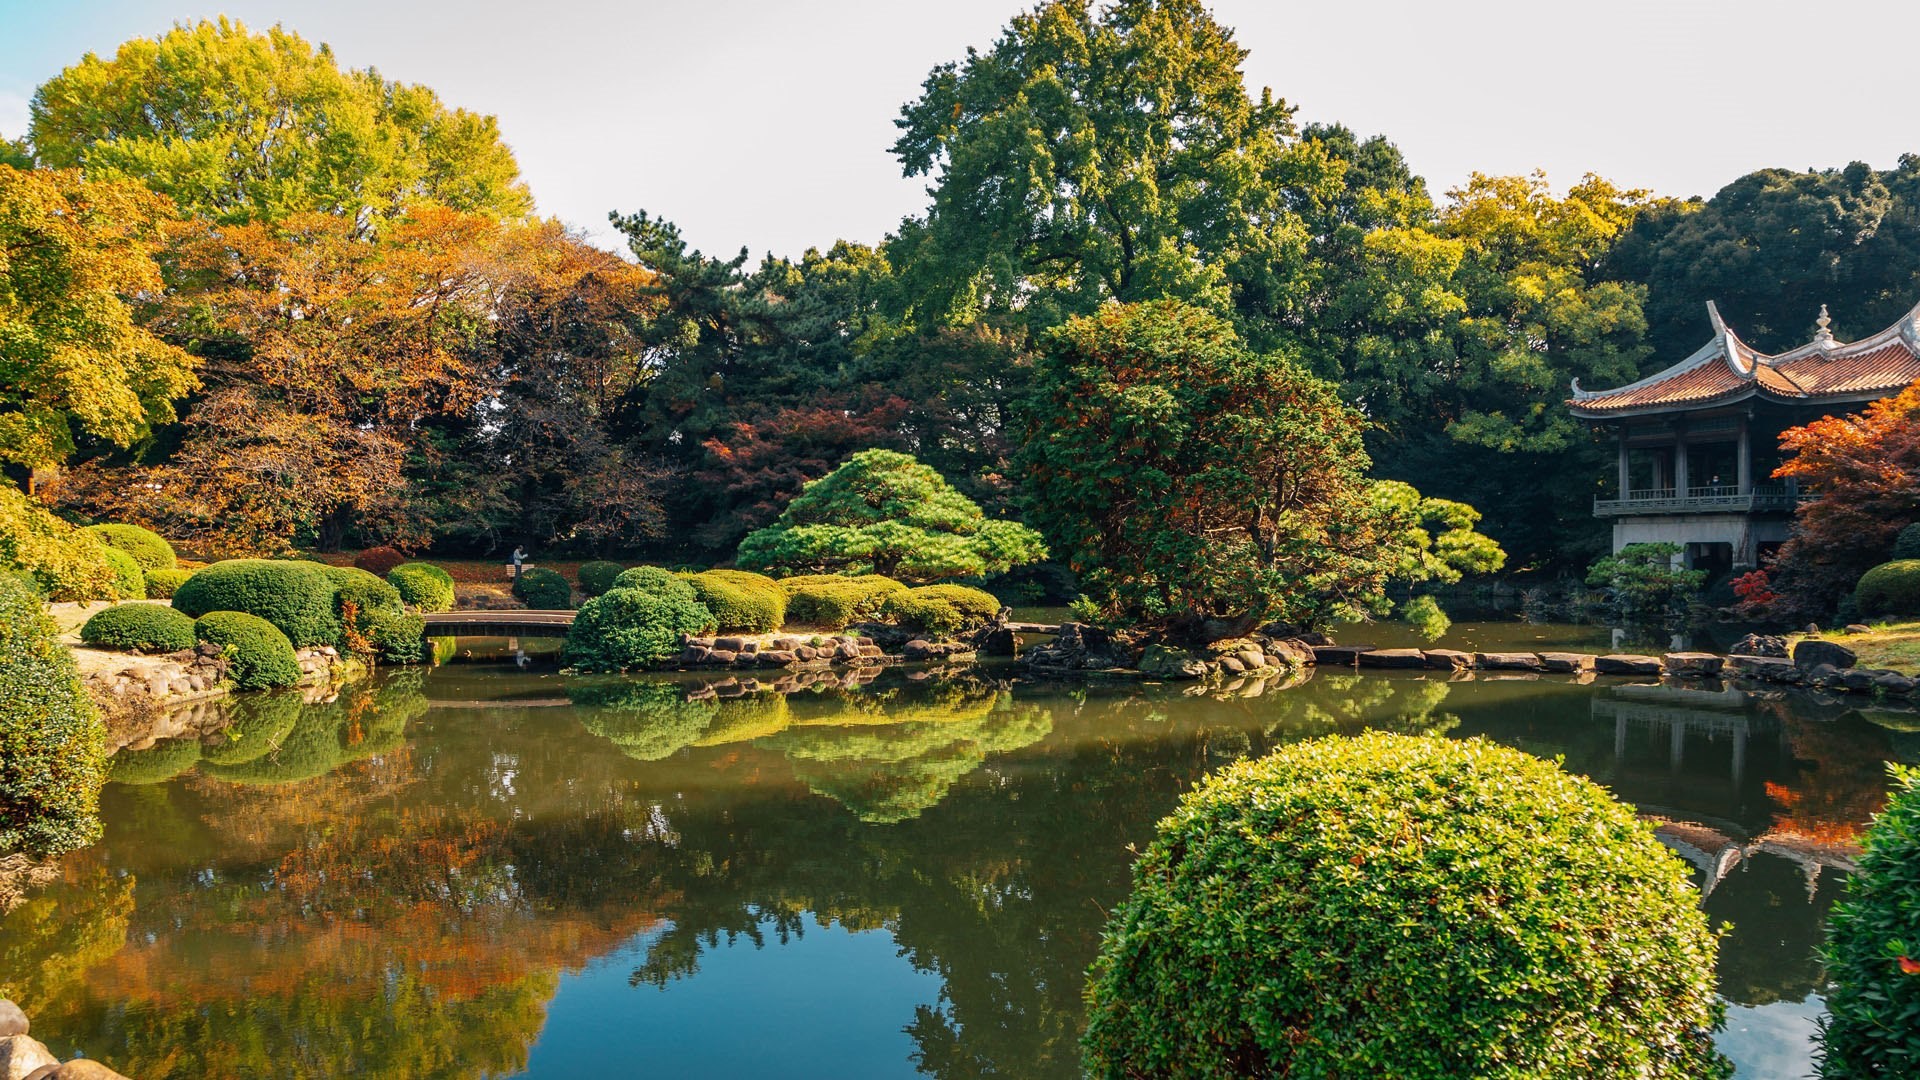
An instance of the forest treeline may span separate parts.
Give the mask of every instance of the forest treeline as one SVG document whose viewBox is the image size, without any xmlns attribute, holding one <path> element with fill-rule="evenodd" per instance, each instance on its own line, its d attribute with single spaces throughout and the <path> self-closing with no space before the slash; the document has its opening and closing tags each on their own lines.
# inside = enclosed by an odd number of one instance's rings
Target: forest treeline
<svg viewBox="0 0 1920 1080">
<path fill-rule="evenodd" d="M 38 89 L 25 136 L 0 148 L 0 238 L 9 285 L 0 299 L 0 354 L 16 354 L 0 392 L 0 460 L 19 481 L 38 468 L 46 495 L 75 515 L 145 523 L 171 537 L 224 552 L 386 544 L 458 555 L 514 547 L 694 560 L 725 559 L 808 482 L 869 447 L 909 451 L 999 517 L 1023 517 L 1020 406 L 1048 335 L 1110 301 L 1180 300 L 1224 318 L 1254 351 L 1283 354 L 1327 381 L 1364 414 L 1373 474 L 1476 507 L 1517 570 L 1583 567 L 1606 543 L 1590 512 L 1612 460 L 1561 406 L 1569 385 L 1615 386 L 1684 357 L 1707 338 L 1706 299 L 1760 349 L 1800 343 L 1824 302 L 1842 339 L 1879 330 L 1920 299 L 1920 157 L 1904 156 L 1890 169 L 1765 170 L 1734 179 L 1711 198 L 1675 198 L 1586 176 L 1561 191 L 1544 176 L 1475 176 L 1435 194 L 1387 137 L 1301 121 L 1287 101 L 1243 82 L 1244 47 L 1195 0 L 1127 0 L 1097 8 L 1066 0 L 1017 14 L 991 47 L 935 69 L 899 114 L 893 152 L 905 176 L 926 178 L 930 201 L 874 246 L 840 240 L 791 259 L 694 251 L 661 207 L 613 213 L 630 251 L 616 256 L 539 216 L 495 123 L 372 70 L 352 70 L 284 28 L 260 34 L 229 20 L 189 25 L 74 63 Z"/>
</svg>

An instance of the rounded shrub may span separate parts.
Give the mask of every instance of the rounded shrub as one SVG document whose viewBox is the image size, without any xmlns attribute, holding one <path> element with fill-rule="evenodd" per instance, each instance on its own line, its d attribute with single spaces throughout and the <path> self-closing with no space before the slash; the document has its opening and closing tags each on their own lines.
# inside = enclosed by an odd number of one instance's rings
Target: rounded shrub
<svg viewBox="0 0 1920 1080">
<path fill-rule="evenodd" d="M 202 616 L 194 624 L 196 640 L 222 646 L 231 661 L 231 674 L 237 688 L 245 690 L 297 685 L 301 675 L 293 644 L 277 626 L 263 618 L 237 611 L 215 611 Z"/>
<path fill-rule="evenodd" d="M 195 618 L 214 612 L 241 612 L 263 618 L 281 631 L 294 647 L 340 644 L 341 628 L 335 609 L 336 583 L 327 566 L 304 561 L 247 559 L 218 562 L 196 572 L 174 591 L 173 607 Z"/>
<path fill-rule="evenodd" d="M 727 632 L 765 633 L 778 629 L 786 618 L 787 592 L 772 578 L 750 572 L 733 570 L 710 570 L 685 577 L 699 601 L 711 611 L 717 621 L 719 630 Z"/>
<path fill-rule="evenodd" d="M 56 854 L 92 843 L 99 835 L 98 796 L 106 774 L 104 731 L 93 704 L 81 684 L 71 651 L 60 642 L 57 627 L 44 611 L 39 593 L 17 576 L 0 573 L 0 853 L 19 850 L 38 855 Z"/>
<path fill-rule="evenodd" d="M 147 570 L 144 575 L 145 592 L 148 599 L 169 599 L 181 583 L 191 576 L 193 571 L 181 568 Z"/>
<path fill-rule="evenodd" d="M 840 575 L 808 575 L 783 579 L 779 583 L 789 596 L 787 618 L 789 622 L 839 630 L 856 620 L 872 620 L 880 617 L 887 597 L 906 589 L 906 585 L 881 575 L 844 576 Z"/>
<path fill-rule="evenodd" d="M 635 589 L 614 589 L 583 604 L 568 633 L 562 659 L 569 665 L 583 669 L 613 671 L 648 666 L 670 659 L 680 651 L 681 636 L 708 633 L 717 627 L 713 613 L 697 601 L 664 596 Z"/>
<path fill-rule="evenodd" d="M 89 526 L 84 530 L 108 547 L 122 551 L 131 556 L 142 571 L 173 569 L 177 564 L 176 554 L 171 546 L 164 538 L 145 528 L 130 524 L 106 523 Z"/>
<path fill-rule="evenodd" d="M 193 619 L 169 606 L 147 603 L 127 603 L 108 608 L 95 614 L 81 627 L 80 636 L 83 643 L 106 649 L 162 653 L 192 648 L 196 642 Z"/>
<path fill-rule="evenodd" d="M 363 570 L 383 578 L 398 566 L 408 562 L 406 556 L 393 547 L 383 545 L 365 549 L 357 554 L 353 562 L 355 568 Z"/>
<path fill-rule="evenodd" d="M 144 573 L 132 556 L 117 548 L 103 547 L 100 553 L 112 571 L 114 580 L 113 589 L 116 598 L 122 600 L 138 600 L 146 598 Z"/>
<path fill-rule="evenodd" d="M 1714 975 L 1716 944 L 1684 866 L 1629 809 L 1595 784 L 1527 754 L 1485 741 L 1375 733 L 1300 742 L 1216 773 L 1183 799 L 1134 868 L 1132 893 L 1110 918 L 1090 977 L 1083 1066 L 1091 1077 L 1393 1076 L 1405 1080 L 1556 1077 L 1681 1080 L 1724 1074 L 1707 1033 L 1720 1017 Z"/>
<path fill-rule="evenodd" d="M 395 608 L 375 610 L 361 614 L 357 629 L 365 641 L 368 654 L 381 664 L 417 664 L 424 660 L 425 621 L 421 614 Z"/>
<path fill-rule="evenodd" d="M 1858 869 L 1847 881 L 1845 897 L 1828 918 L 1827 976 L 1831 989 L 1827 996 L 1828 1018 L 1823 1022 L 1818 1055 L 1822 1080 L 1851 1080 L 1915 1075 L 1920 1069 L 1920 861 L 1920 770 L 1894 766 L 1895 789 L 1887 806 L 1866 833 Z"/>
<path fill-rule="evenodd" d="M 0 569 L 25 574 L 34 579 L 39 591 L 52 601 L 86 601 L 114 596 L 114 573 L 103 556 L 104 547 L 54 515 L 43 506 L 10 483 L 0 483 Z"/>
<path fill-rule="evenodd" d="M 1897 535 L 1892 554 L 1893 561 L 1920 559 L 1920 521 L 1904 527 Z"/>
<path fill-rule="evenodd" d="M 948 584 L 925 586 L 890 594 L 883 601 L 882 618 L 905 628 L 940 634 L 954 634 L 980 629 L 992 621 L 1002 607 L 1000 601 L 990 593 L 971 587 Z"/>
<path fill-rule="evenodd" d="M 442 568 L 428 563 L 414 562 L 403 564 L 392 569 L 386 576 L 388 583 L 394 586 L 405 603 L 426 612 L 444 612 L 452 609 L 455 601 L 454 579 Z"/>
<path fill-rule="evenodd" d="M 325 571 L 335 584 L 335 609 L 338 614 L 349 602 L 360 612 L 379 610 L 400 611 L 403 605 L 401 595 L 395 587 L 372 572 L 354 567 L 327 567 Z"/>
<path fill-rule="evenodd" d="M 656 566 L 638 566 L 623 571 L 614 581 L 610 589 L 636 589 L 663 597 L 693 601 L 698 599 L 696 592 L 686 578 Z"/>
<path fill-rule="evenodd" d="M 522 599 L 532 610 L 563 610 L 572 608 L 572 588 L 563 575 L 550 569 L 535 567 L 521 570 L 513 588 L 514 595 Z"/>
<path fill-rule="evenodd" d="M 599 596 L 613 588 L 615 582 L 625 569 L 621 564 L 609 561 L 591 561 L 581 565 L 577 575 L 581 592 L 588 597 Z"/>
<path fill-rule="evenodd" d="M 1880 564 L 1867 571 L 1859 581 L 1853 596 L 1861 616 L 1920 614 L 1920 559 L 1907 559 Z"/>
</svg>

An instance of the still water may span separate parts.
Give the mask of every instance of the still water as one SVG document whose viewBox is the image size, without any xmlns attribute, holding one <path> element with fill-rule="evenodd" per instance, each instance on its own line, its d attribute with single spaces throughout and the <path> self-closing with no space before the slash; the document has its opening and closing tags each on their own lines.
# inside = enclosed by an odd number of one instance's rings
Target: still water
<svg viewBox="0 0 1920 1080">
<path fill-rule="evenodd" d="M 1013 683 L 1009 667 L 941 677 L 895 669 L 864 685 L 753 692 L 691 680 L 581 679 L 476 662 L 388 676 L 316 704 L 290 693 L 235 702 L 227 733 L 121 754 L 103 800 L 104 840 L 63 860 L 60 879 L 0 919 L 0 991 L 23 1002 L 41 1039 L 139 1077 L 1076 1076 L 1082 981 L 1105 915 L 1125 894 L 1130 851 L 1201 775 L 1289 740 L 1373 728 L 1491 738 L 1564 761 L 1638 805 L 1689 860 L 1714 920 L 1731 924 L 1719 976 L 1731 1013 L 1720 1043 L 1747 1079 L 1806 1076 L 1822 977 L 1815 951 L 1860 827 L 1885 799 L 1884 761 L 1917 756 L 1913 718 L 1730 688 L 1320 673 L 1298 687 L 1248 683 L 1195 695 L 1173 685 Z"/>
</svg>

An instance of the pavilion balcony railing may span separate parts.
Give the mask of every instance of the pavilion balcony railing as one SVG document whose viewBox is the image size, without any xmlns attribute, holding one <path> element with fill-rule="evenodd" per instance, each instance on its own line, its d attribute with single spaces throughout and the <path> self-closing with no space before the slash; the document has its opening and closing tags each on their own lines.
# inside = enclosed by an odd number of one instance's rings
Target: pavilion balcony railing
<svg viewBox="0 0 1920 1080">
<path fill-rule="evenodd" d="M 1793 510 L 1805 495 L 1784 483 L 1770 483 L 1753 484 L 1750 489 L 1742 492 L 1737 484 L 1713 484 L 1688 486 L 1683 493 L 1675 487 L 1631 489 L 1621 498 L 1595 498 L 1594 515 L 1602 517 L 1630 515 L 1695 513 L 1743 513 Z"/>
</svg>

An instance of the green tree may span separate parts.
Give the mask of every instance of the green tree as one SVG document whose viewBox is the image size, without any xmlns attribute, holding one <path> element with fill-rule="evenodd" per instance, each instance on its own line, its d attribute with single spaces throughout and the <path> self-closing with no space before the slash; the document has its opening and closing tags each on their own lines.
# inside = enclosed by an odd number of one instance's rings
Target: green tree
<svg viewBox="0 0 1920 1080">
<path fill-rule="evenodd" d="M 739 560 L 744 567 L 824 572 L 872 573 L 914 582 L 997 573 L 1047 557 L 1040 535 L 1016 522 L 987 518 L 978 505 L 953 488 L 941 475 L 905 453 L 875 449 L 860 452 L 825 477 L 807 484 L 774 524 L 750 534 L 740 545 Z"/>
<path fill-rule="evenodd" d="M 77 437 L 128 447 L 174 417 L 174 401 L 195 387 L 194 360 L 137 324 L 135 304 L 162 291 L 160 271 L 154 257 L 172 215 L 164 200 L 130 184 L 88 182 L 72 171 L 24 171 L 0 163 L 0 462 L 31 467 L 63 463 L 74 451 Z"/>
<path fill-rule="evenodd" d="M 84 169 L 90 178 L 131 178 L 169 196 L 187 213 L 227 223 L 280 219 L 303 210 L 382 219 L 421 199 L 499 217 L 522 218 L 533 203 L 494 118 L 446 107 L 429 88 L 387 81 L 372 69 L 342 70 L 328 46 L 313 47 L 298 35 L 276 27 L 260 35 L 224 17 L 176 27 L 157 38 L 128 40 L 110 60 L 90 54 L 40 87 L 32 101 L 29 139 L 42 165 Z"/>
<path fill-rule="evenodd" d="M 1312 626 L 1361 609 L 1376 609 L 1395 565 L 1394 518 L 1369 492 L 1360 415 L 1340 403 L 1334 386 L 1308 375 L 1288 356 L 1254 353 L 1222 318 L 1176 301 L 1109 306 L 1096 315 L 1074 319 L 1055 333 L 1036 364 L 1034 390 L 1025 407 L 1026 443 L 1022 453 L 1036 526 L 1081 577 L 1083 590 L 1110 615 L 1126 619 L 1174 622 L 1220 618 L 1272 619 Z"/>
<path fill-rule="evenodd" d="M 1587 584 L 1608 590 L 1617 614 L 1623 619 L 1640 622 L 1665 620 L 1682 614 L 1707 578 L 1704 571 L 1686 569 L 1678 561 L 1683 548 L 1673 543 L 1638 543 L 1625 545 L 1619 552 L 1599 559 L 1588 569 Z"/>
</svg>

